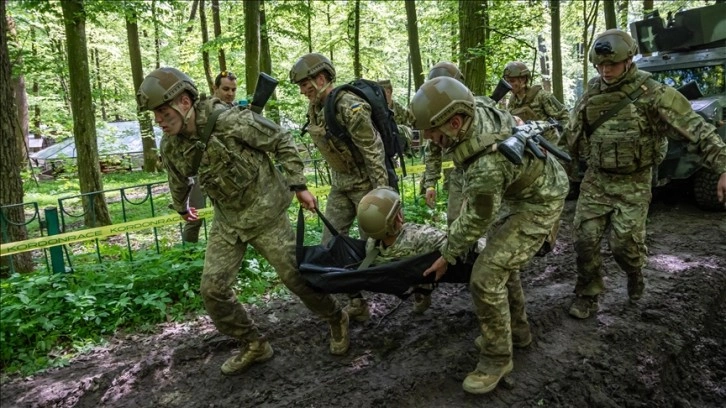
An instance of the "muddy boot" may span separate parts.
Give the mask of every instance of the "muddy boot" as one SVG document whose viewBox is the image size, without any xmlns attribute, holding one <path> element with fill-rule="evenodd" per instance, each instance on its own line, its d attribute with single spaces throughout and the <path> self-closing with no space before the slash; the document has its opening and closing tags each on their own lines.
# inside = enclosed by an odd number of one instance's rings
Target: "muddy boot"
<svg viewBox="0 0 726 408">
<path fill-rule="evenodd" d="M 573 302 L 569 310 L 569 314 L 574 317 L 582 319 L 588 318 L 593 313 L 597 312 L 598 308 L 598 299 L 597 295 L 594 296 L 578 295 Z"/>
<path fill-rule="evenodd" d="M 349 318 L 359 322 L 363 322 L 367 321 L 370 317 L 370 313 L 368 307 L 366 299 L 362 298 L 352 298 L 349 303 L 343 310 L 347 314 Z"/>
<path fill-rule="evenodd" d="M 417 314 L 422 314 L 430 307 L 431 303 L 431 294 L 414 293 L 413 308 L 413 312 Z"/>
<path fill-rule="evenodd" d="M 477 370 L 468 374 L 462 385 L 464 391 L 474 394 L 484 394 L 494 390 L 501 379 L 513 370 L 513 362 L 510 360 L 508 364 L 500 369 L 499 374 L 489 374 L 481 372 Z"/>
<path fill-rule="evenodd" d="M 240 374 L 247 370 L 252 364 L 264 362 L 270 360 L 273 356 L 274 352 L 271 346 L 267 340 L 262 339 L 256 341 L 250 342 L 245 348 L 241 350 L 239 354 L 226 360 L 221 367 L 222 374 L 227 375 L 235 375 Z"/>
<path fill-rule="evenodd" d="M 644 284 L 642 271 L 638 271 L 633 273 L 627 273 L 628 280 L 627 282 L 628 294 L 631 301 L 635 301 L 639 300 L 642 296 L 644 289 Z"/>
<path fill-rule="evenodd" d="M 334 355 L 343 355 L 347 353 L 350 341 L 349 332 L 349 317 L 347 313 L 342 311 L 340 320 L 337 322 L 330 322 L 330 329 L 331 334 L 330 345 L 330 353 Z"/>
</svg>

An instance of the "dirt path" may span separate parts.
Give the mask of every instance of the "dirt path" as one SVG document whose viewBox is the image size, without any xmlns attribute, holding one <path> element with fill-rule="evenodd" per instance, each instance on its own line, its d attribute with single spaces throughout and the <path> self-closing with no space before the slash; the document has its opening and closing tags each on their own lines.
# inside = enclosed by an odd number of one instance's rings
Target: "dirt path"
<svg viewBox="0 0 726 408">
<path fill-rule="evenodd" d="M 252 308 L 252 314 L 273 343 L 276 358 L 237 377 L 227 378 L 219 374 L 220 364 L 236 350 L 235 342 L 216 333 L 206 316 L 190 323 L 161 326 L 156 334 L 113 338 L 109 346 L 78 358 L 70 366 L 2 384 L 1 407 L 417 407 L 518 407 L 541 406 L 570 407 L 723 407 L 726 400 L 726 218 L 723 213 L 703 213 L 689 202 L 652 204 L 647 242 L 650 249 L 646 293 L 638 304 L 628 303 L 625 276 L 606 255 L 607 287 L 598 316 L 581 322 L 566 315 L 574 283 L 574 255 L 570 240 L 574 202 L 568 202 L 556 251 L 533 262 L 522 275 L 535 342 L 527 349 L 515 351 L 515 370 L 494 392 L 483 396 L 468 395 L 461 390 L 462 379 L 475 367 L 477 327 L 469 293 L 464 285 L 442 284 L 434 294 L 432 307 L 422 316 L 411 315 L 411 302 L 384 295 L 372 295 L 373 318 L 365 324 L 352 324 L 352 347 L 345 358 L 328 355 L 326 326 L 317 320 L 295 300 L 276 300 L 266 307 Z"/>
</svg>

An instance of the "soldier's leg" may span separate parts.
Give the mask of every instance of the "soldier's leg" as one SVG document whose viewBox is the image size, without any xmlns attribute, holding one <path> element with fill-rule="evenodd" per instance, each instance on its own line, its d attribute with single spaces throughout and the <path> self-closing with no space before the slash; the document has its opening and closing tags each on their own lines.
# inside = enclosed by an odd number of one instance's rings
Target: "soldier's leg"
<svg viewBox="0 0 726 408">
<path fill-rule="evenodd" d="M 349 231 L 356 217 L 356 210 L 358 202 L 353 202 L 346 193 L 341 192 L 336 189 L 332 189 L 328 195 L 325 210 L 325 216 L 334 228 L 342 235 L 349 235 Z M 328 229 L 323 227 L 322 244 L 326 245 L 332 237 L 331 233 Z"/>
<path fill-rule="evenodd" d="M 198 220 L 184 223 L 182 235 L 183 241 L 193 243 L 198 242 L 199 235 L 201 228 L 204 223 L 204 219 L 200 219 Z M 194 185 L 193 185 L 189 195 L 189 206 L 198 209 L 206 208 L 205 198 L 198 183 L 198 177 L 194 177 Z"/>
<path fill-rule="evenodd" d="M 590 212 L 580 211 L 580 200 L 573 224 L 573 238 L 576 255 L 577 281 L 575 287 L 575 293 L 580 296 L 597 296 L 604 288 L 602 265 L 601 244 L 605 229 L 610 222 L 611 213 L 598 214 L 597 212 Z"/>
<path fill-rule="evenodd" d="M 611 216 L 612 228 L 610 240 L 610 246 L 616 263 L 625 271 L 628 278 L 628 294 L 631 300 L 638 300 L 642 295 L 644 288 L 642 269 L 645 265 L 647 260 L 647 247 L 645 242 L 646 234 L 646 222 L 648 210 L 648 202 L 622 207 Z"/>
<path fill-rule="evenodd" d="M 216 233 L 213 226 L 207 243 L 204 268 L 201 279 L 200 290 L 204 305 L 216 328 L 222 333 L 249 342 L 259 339 L 259 333 L 254 323 L 247 314 L 243 306 L 238 300 L 236 294 L 232 288 L 236 281 L 239 270 L 247 245 L 239 240 L 235 244 L 231 244 Z"/>
</svg>

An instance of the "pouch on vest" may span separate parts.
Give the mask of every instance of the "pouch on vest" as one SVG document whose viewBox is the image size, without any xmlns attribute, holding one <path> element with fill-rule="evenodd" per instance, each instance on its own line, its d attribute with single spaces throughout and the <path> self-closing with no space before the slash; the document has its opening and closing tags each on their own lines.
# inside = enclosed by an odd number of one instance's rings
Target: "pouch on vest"
<svg viewBox="0 0 726 408">
<path fill-rule="evenodd" d="M 251 151 L 245 149 L 238 153 L 229 151 L 226 146 L 216 138 L 212 137 L 207 145 L 206 154 L 203 158 L 199 173 L 200 183 L 204 191 L 212 200 L 232 202 L 240 201 L 249 186 L 257 177 L 262 161 Z"/>
</svg>

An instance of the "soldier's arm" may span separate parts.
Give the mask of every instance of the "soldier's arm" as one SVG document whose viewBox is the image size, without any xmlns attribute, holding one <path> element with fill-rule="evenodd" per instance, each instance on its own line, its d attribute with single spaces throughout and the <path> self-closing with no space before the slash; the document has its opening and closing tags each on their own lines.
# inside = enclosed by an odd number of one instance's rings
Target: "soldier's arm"
<svg viewBox="0 0 726 408">
<path fill-rule="evenodd" d="M 449 230 L 448 239 L 442 250 L 443 257 L 451 264 L 455 263 L 457 257 L 464 255 L 477 240 L 483 237 L 495 218 L 501 204 L 504 186 L 508 185 L 512 176 L 496 155 L 487 155 L 473 163 L 467 170 L 465 174 L 465 186 L 464 194 L 466 198 L 466 203 L 459 217 L 454 221 Z"/>
<path fill-rule="evenodd" d="M 544 95 L 544 97 L 542 105 L 547 116 L 553 118 L 559 122 L 564 129 L 569 119 L 569 113 L 566 108 L 553 94 L 549 93 L 539 92 Z"/>
<path fill-rule="evenodd" d="M 166 169 L 172 202 L 172 208 L 181 215 L 188 213 L 188 196 L 191 189 L 190 179 L 182 174 L 177 168 L 176 163 L 188 160 L 184 155 L 183 151 L 178 149 L 174 149 L 165 134 L 162 140 L 160 150 L 163 164 Z"/>
<path fill-rule="evenodd" d="M 337 104 L 338 111 L 342 113 L 344 124 L 350 135 L 354 144 L 358 149 L 363 158 L 370 181 L 374 188 L 380 186 L 388 185 L 388 178 L 385 163 L 385 153 L 383 144 L 381 137 L 375 129 L 371 120 L 371 110 L 370 105 L 359 99 L 356 101 L 349 98 L 341 98 Z"/>
<path fill-rule="evenodd" d="M 425 165 L 425 169 L 423 186 L 426 188 L 434 187 L 441 177 L 442 165 L 442 148 L 434 143 L 430 142 L 428 144 L 428 151 L 424 159 Z"/>
<path fill-rule="evenodd" d="M 664 122 L 670 127 L 677 131 L 678 135 L 696 146 L 697 150 L 702 157 L 707 167 L 718 174 L 726 173 L 726 145 L 716 132 L 716 128 L 695 112 L 686 98 L 672 87 L 664 86 L 656 97 L 656 105 L 658 113 L 658 119 Z M 672 137 L 672 133 L 666 132 L 664 133 Z"/>
</svg>

